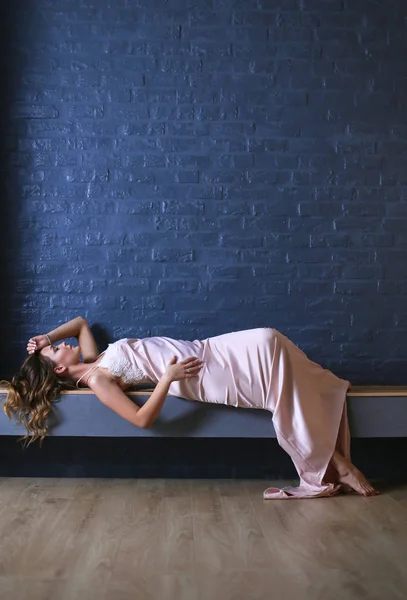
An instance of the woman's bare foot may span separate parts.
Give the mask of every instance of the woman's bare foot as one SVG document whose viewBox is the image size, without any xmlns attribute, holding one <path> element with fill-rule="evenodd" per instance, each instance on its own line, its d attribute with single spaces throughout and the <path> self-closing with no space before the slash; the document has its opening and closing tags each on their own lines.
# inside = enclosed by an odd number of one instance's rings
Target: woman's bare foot
<svg viewBox="0 0 407 600">
<path fill-rule="evenodd" d="M 343 456 L 335 450 L 332 460 L 332 463 L 338 473 L 338 481 L 344 485 L 348 489 L 345 491 L 349 491 L 348 486 L 360 494 L 366 496 L 371 496 L 380 494 L 380 491 L 375 489 L 355 466 Z"/>
</svg>

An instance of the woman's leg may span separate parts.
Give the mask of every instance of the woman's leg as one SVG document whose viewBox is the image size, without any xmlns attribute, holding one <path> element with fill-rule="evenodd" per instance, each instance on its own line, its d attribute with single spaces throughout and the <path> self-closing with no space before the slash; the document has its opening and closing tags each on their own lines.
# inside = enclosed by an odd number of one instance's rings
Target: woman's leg
<svg viewBox="0 0 407 600">
<path fill-rule="evenodd" d="M 351 488 L 360 494 L 366 496 L 370 496 L 380 494 L 380 492 L 373 487 L 359 470 L 347 459 L 341 454 L 335 450 L 328 468 L 333 467 L 337 473 L 337 481 Z"/>
</svg>

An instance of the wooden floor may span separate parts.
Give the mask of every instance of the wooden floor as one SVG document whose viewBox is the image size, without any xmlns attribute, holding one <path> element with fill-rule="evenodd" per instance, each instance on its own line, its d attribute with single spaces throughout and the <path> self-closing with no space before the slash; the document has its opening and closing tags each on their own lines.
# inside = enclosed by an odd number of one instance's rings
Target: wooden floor
<svg viewBox="0 0 407 600">
<path fill-rule="evenodd" d="M 406 599 L 407 592 L 407 484 L 384 488 L 381 496 L 370 498 L 351 495 L 308 500 L 264 501 L 261 492 L 270 485 L 286 485 L 291 482 L 216 480 L 43 479 L 3 478 L 0 482 L 0 595 L 2 600 L 145 600 L 251 600 L 266 599 L 381 600 Z"/>
</svg>

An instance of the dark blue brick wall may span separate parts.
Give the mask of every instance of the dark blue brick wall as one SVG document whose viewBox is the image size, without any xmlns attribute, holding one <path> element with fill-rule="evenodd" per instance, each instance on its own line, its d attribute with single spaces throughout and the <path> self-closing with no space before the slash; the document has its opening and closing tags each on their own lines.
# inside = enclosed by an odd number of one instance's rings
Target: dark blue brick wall
<svg viewBox="0 0 407 600">
<path fill-rule="evenodd" d="M 357 383 L 406 383 L 407 287 L 407 61 L 406 3 L 402 0 L 199 0 L 22 0 L 13 4 L 3 2 L 0 37 L 2 91 L 0 105 L 2 268 L 1 307 L 1 375 L 9 376 L 24 356 L 25 340 L 79 314 L 104 328 L 109 339 L 158 335 L 194 339 L 250 327 L 271 326 L 281 330 L 318 362 Z"/>
</svg>

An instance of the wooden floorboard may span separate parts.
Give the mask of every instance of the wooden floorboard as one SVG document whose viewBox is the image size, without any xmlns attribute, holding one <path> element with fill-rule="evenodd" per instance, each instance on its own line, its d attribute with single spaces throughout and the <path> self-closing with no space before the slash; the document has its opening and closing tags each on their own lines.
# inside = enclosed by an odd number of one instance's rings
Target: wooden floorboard
<svg viewBox="0 0 407 600">
<path fill-rule="evenodd" d="M 0 486 L 0 597 L 9 600 L 78 600 L 124 600 L 129 598 L 162 600 L 263 600 L 273 598 L 319 600 L 406 599 L 407 591 L 407 484 L 385 485 L 380 496 L 364 498 L 355 494 L 316 499 L 265 501 L 262 497 L 264 487 L 288 485 L 290 481 L 233 480 L 1 478 Z"/>
</svg>

